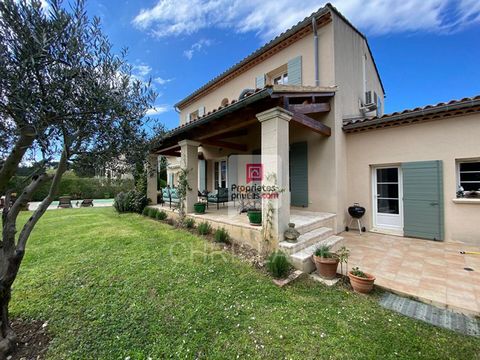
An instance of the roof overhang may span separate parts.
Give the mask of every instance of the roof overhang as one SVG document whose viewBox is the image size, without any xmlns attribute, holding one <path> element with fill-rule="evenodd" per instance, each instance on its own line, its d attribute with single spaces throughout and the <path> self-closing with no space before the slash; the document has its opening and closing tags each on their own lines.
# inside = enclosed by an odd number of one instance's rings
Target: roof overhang
<svg viewBox="0 0 480 360">
<path fill-rule="evenodd" d="M 473 113 L 480 113 L 480 96 L 472 98 L 465 98 L 461 100 L 453 100 L 447 103 L 441 103 L 434 105 L 429 105 L 421 108 L 417 108 L 373 118 L 352 119 L 344 122 L 343 129 L 346 133 L 362 132 L 370 130 L 392 127 L 434 120 L 450 118 Z"/>
<path fill-rule="evenodd" d="M 218 143 L 223 141 L 221 136 L 222 132 L 230 132 L 241 129 L 258 122 L 256 114 L 277 106 L 281 106 L 292 113 L 292 119 L 300 125 L 327 136 L 330 136 L 330 129 L 320 122 L 309 117 L 307 113 L 324 113 L 330 111 L 329 99 L 335 95 L 336 87 L 313 87 L 295 86 L 275 85 L 258 90 L 242 99 L 220 108 L 213 110 L 200 118 L 182 125 L 170 131 L 162 138 L 152 144 L 150 152 L 165 155 L 178 156 L 179 147 L 178 142 L 185 139 L 200 141 L 210 138 Z M 308 100 L 309 105 L 302 105 L 302 100 Z M 238 146 L 238 150 L 243 149 Z"/>
</svg>

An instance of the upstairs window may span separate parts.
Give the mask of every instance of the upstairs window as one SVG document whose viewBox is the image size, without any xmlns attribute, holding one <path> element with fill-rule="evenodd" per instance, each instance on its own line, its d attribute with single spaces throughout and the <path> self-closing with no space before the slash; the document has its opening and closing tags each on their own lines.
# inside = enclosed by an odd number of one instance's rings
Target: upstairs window
<svg viewBox="0 0 480 360">
<path fill-rule="evenodd" d="M 266 74 L 266 80 L 267 84 L 272 85 L 278 85 L 276 84 L 284 85 L 288 84 L 288 68 L 287 64 L 285 64 L 273 70 Z"/>
<path fill-rule="evenodd" d="M 465 196 L 469 196 L 468 192 L 480 191 L 480 159 L 469 161 L 458 161 L 458 172 L 459 186 L 463 187 Z"/>
<path fill-rule="evenodd" d="M 197 110 L 189 114 L 189 121 L 193 121 L 198 119 L 199 117 L 199 111 Z"/>
<path fill-rule="evenodd" d="M 274 78 L 273 79 L 273 84 L 279 84 L 284 85 L 288 84 L 288 72 L 286 72 Z"/>
</svg>

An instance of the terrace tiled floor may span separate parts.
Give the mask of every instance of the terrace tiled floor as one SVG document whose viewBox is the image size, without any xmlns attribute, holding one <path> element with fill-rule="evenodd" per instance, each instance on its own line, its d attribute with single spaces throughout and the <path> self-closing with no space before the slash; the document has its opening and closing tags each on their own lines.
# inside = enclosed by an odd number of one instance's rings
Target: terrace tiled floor
<svg viewBox="0 0 480 360">
<path fill-rule="evenodd" d="M 356 232 L 351 231 L 340 234 L 345 238 L 345 244 L 350 250 L 349 269 L 358 266 L 363 270 L 376 276 L 376 284 L 399 294 L 411 296 L 425 302 L 459 311 L 464 313 L 480 315 L 480 255 L 462 255 L 459 251 L 480 251 L 480 247 L 456 242 L 437 242 L 425 240 L 399 237 L 374 233 L 365 233 L 361 236 Z M 465 271 L 466 266 L 475 271 Z"/>
</svg>

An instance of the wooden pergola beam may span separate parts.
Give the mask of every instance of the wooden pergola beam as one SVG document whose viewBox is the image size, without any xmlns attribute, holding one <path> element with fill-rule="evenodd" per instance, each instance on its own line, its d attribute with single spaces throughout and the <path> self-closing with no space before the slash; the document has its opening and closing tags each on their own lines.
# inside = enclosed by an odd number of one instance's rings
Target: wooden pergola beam
<svg viewBox="0 0 480 360">
<path fill-rule="evenodd" d="M 207 139 L 202 141 L 202 145 L 208 145 L 231 149 L 239 151 L 246 152 L 248 149 L 247 145 L 234 143 L 219 140 L 211 139 Z"/>
<path fill-rule="evenodd" d="M 292 104 L 288 105 L 288 110 L 292 112 L 301 113 L 299 114 L 318 113 L 329 112 L 331 108 L 330 107 L 330 103 L 315 103 L 311 104 Z"/>
<path fill-rule="evenodd" d="M 292 112 L 293 115 L 291 121 L 293 121 L 298 124 L 315 132 L 325 136 L 331 136 L 331 128 L 316 120 L 310 117 L 305 115 L 298 112 Z"/>
</svg>

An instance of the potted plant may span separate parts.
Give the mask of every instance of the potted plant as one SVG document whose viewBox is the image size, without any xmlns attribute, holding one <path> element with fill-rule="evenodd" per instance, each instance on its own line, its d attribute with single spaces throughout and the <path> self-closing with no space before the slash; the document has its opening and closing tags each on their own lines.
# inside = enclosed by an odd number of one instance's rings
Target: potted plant
<svg viewBox="0 0 480 360">
<path fill-rule="evenodd" d="M 326 245 L 322 245 L 316 249 L 313 255 L 313 259 L 316 266 L 318 275 L 325 279 L 330 280 L 334 279 L 336 276 L 337 269 L 339 261 L 339 258 L 337 254 L 330 251 L 330 248 Z"/>
<path fill-rule="evenodd" d="M 198 202 L 194 204 L 194 209 L 195 213 L 200 214 L 205 214 L 206 204 L 202 202 Z"/>
<path fill-rule="evenodd" d="M 262 211 L 257 209 L 250 209 L 252 210 L 248 210 L 247 215 L 249 219 L 249 221 L 251 225 L 255 225 L 257 226 L 262 224 Z"/>
<path fill-rule="evenodd" d="M 373 275 L 361 271 L 358 267 L 354 267 L 348 274 L 349 279 L 352 286 L 355 292 L 359 293 L 366 294 L 372 291 L 375 279 Z"/>
</svg>

